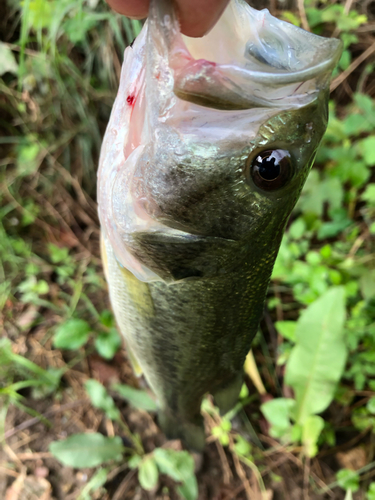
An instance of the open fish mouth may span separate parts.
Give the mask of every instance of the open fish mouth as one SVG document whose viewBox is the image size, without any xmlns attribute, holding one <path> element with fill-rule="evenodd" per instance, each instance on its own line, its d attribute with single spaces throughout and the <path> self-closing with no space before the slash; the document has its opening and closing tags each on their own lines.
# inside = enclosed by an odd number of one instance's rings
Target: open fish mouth
<svg viewBox="0 0 375 500">
<path fill-rule="evenodd" d="M 218 22 L 209 34 L 199 39 L 187 38 L 180 33 L 179 25 L 171 0 L 159 0 L 150 2 L 149 18 L 132 48 L 127 48 L 119 91 L 102 148 L 98 186 L 100 219 L 104 235 L 109 241 L 119 263 L 142 281 L 174 280 L 179 273 L 173 271 L 174 263 L 166 270 L 156 251 L 154 266 L 148 248 L 158 248 L 159 253 L 167 258 L 166 250 L 173 247 L 182 259 L 184 247 L 194 263 L 198 262 L 204 277 L 203 262 L 209 273 L 220 272 L 220 262 L 224 273 L 232 269 L 226 259 L 221 260 L 218 252 L 215 266 L 209 263 L 209 249 L 220 247 L 224 255 L 229 255 L 228 244 L 232 248 L 245 238 L 230 237 L 246 227 L 247 234 L 254 230 L 241 220 L 272 205 L 271 201 L 254 192 L 252 204 L 244 208 L 241 200 L 249 194 L 242 191 L 245 181 L 241 176 L 246 160 L 240 157 L 252 148 L 261 148 L 269 144 L 269 137 L 277 136 L 277 128 L 284 127 L 284 139 L 271 144 L 274 148 L 291 142 L 290 117 L 281 114 L 285 111 L 306 109 L 310 104 L 321 101 L 319 95 L 327 92 L 331 73 L 341 54 L 341 41 L 334 39 L 325 39 L 272 17 L 267 10 L 257 11 L 242 0 L 232 0 Z M 217 229 L 229 210 L 233 231 Z M 307 133 L 307 123 L 302 123 L 293 137 L 295 144 Z M 280 115 L 279 123 L 259 130 L 275 115 Z M 237 160 L 240 177 L 229 173 Z M 320 105 L 317 121 L 326 122 Z M 183 211 L 190 211 L 193 216 L 184 218 Z M 205 202 L 210 210 L 199 209 Z"/>
<path fill-rule="evenodd" d="M 169 53 L 169 60 L 174 80 L 173 92 L 182 99 L 216 109 L 247 109 L 255 107 L 280 107 L 280 100 L 284 108 L 290 106 L 305 105 L 312 101 L 321 88 L 326 84 L 332 70 L 341 55 L 342 45 L 339 40 L 323 38 L 307 32 L 293 25 L 274 18 L 266 9 L 259 11 L 251 8 L 242 0 L 231 1 L 220 19 L 209 34 L 200 39 L 191 38 L 181 35 L 176 25 L 177 20 L 168 7 L 168 0 L 162 0 L 154 16 L 151 12 L 150 22 L 160 23 L 159 35 L 164 36 L 164 41 Z M 150 37 L 154 30 L 150 29 Z"/>
</svg>

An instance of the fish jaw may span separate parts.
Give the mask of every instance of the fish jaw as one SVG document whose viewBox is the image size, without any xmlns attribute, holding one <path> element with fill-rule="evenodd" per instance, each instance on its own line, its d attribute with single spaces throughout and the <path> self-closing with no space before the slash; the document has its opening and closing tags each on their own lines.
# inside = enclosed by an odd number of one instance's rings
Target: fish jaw
<svg viewBox="0 0 375 500">
<path fill-rule="evenodd" d="M 323 38 L 307 32 L 293 25 L 274 18 L 267 10 L 257 11 L 241 0 L 232 0 L 217 23 L 209 33 L 201 39 L 191 38 L 181 35 L 176 27 L 177 22 L 167 2 L 161 2 L 162 8 L 154 9 L 154 17 L 158 22 L 150 23 L 150 38 L 154 32 L 153 41 L 163 38 L 168 51 L 169 65 L 173 72 L 175 94 L 183 99 L 217 109 L 247 109 L 257 107 L 285 108 L 305 105 L 313 101 L 321 89 L 327 85 L 330 75 L 342 52 L 342 45 L 339 40 Z"/>
</svg>

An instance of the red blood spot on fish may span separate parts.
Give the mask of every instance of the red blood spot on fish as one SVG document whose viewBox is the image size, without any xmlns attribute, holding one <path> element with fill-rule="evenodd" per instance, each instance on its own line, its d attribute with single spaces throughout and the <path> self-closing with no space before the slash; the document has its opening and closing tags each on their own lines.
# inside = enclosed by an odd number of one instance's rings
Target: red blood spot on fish
<svg viewBox="0 0 375 500">
<path fill-rule="evenodd" d="M 129 95 L 126 100 L 129 105 L 133 105 L 135 98 L 135 96 L 133 95 Z"/>
</svg>

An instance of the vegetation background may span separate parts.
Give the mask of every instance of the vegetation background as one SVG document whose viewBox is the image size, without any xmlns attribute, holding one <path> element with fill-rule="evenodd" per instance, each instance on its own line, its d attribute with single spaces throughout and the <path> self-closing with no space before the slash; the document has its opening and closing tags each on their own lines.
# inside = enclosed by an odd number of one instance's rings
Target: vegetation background
<svg viewBox="0 0 375 500">
<path fill-rule="evenodd" d="M 0 4 L 0 303 L 0 497 L 9 500 L 164 499 L 340 499 L 375 500 L 375 120 L 375 0 L 341 0 L 253 1 L 255 7 L 268 6 L 274 15 L 321 35 L 341 37 L 345 50 L 333 77 L 329 126 L 303 194 L 291 218 L 274 271 L 263 321 L 253 349 L 255 361 L 249 356 L 246 366 L 248 374 L 238 405 L 230 414 L 221 419 L 209 398 L 203 406 L 208 438 L 202 466 L 195 476 L 193 456 L 182 450 L 178 442 L 167 442 L 155 424 L 155 402 L 145 388 L 140 388 L 130 369 L 110 309 L 99 254 L 99 233 L 95 189 L 99 150 L 117 88 L 124 49 L 140 31 L 142 24 L 111 13 L 103 0 L 2 0 Z"/>
</svg>

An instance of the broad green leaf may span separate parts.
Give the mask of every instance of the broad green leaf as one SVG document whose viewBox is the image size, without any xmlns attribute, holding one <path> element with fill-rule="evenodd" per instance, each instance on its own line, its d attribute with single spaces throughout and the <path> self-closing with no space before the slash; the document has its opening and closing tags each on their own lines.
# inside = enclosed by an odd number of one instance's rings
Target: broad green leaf
<svg viewBox="0 0 375 500">
<path fill-rule="evenodd" d="M 107 392 L 104 386 L 99 382 L 93 379 L 90 379 L 85 382 L 85 388 L 88 393 L 92 403 L 95 407 L 100 409 L 106 412 L 107 417 L 113 420 L 120 420 L 120 412 L 116 406 L 112 398 Z"/>
<path fill-rule="evenodd" d="M 108 328 L 112 328 L 115 324 L 113 313 L 109 310 L 105 309 L 100 314 L 100 321 L 104 326 Z"/>
<path fill-rule="evenodd" d="M 375 207 L 375 183 L 369 183 L 366 187 L 366 188 L 362 195 L 361 194 L 361 199 L 367 202 L 367 204 L 371 207 Z"/>
<path fill-rule="evenodd" d="M 169 449 L 157 448 L 154 451 L 154 457 L 159 469 L 162 473 L 167 475 L 176 481 L 184 481 L 194 474 L 194 458 L 186 451 L 177 451 Z"/>
<path fill-rule="evenodd" d="M 79 348 L 85 344 L 88 340 L 89 336 L 90 328 L 89 324 L 85 321 L 81 319 L 70 319 L 65 322 L 58 327 L 54 336 L 53 344 L 56 348 L 65 349 L 69 349 L 74 350 Z"/>
<path fill-rule="evenodd" d="M 285 398 L 276 398 L 261 405 L 261 410 L 267 420 L 271 424 L 270 435 L 276 438 L 281 438 L 287 434 L 291 427 L 290 418 L 292 411 L 295 406 L 295 402 L 293 399 Z"/>
<path fill-rule="evenodd" d="M 120 347 L 121 345 L 121 339 L 118 332 L 116 328 L 110 328 L 109 332 L 102 332 L 96 337 L 95 342 L 95 347 L 97 351 L 100 356 L 106 359 L 112 359 Z"/>
<path fill-rule="evenodd" d="M 191 475 L 190 477 L 185 480 L 181 486 L 178 486 L 177 490 L 180 495 L 181 495 L 183 499 L 188 500 L 196 500 L 198 497 L 198 486 L 197 482 L 196 477 L 195 475 Z"/>
<path fill-rule="evenodd" d="M 321 432 L 324 427 L 324 421 L 321 417 L 314 415 L 307 417 L 304 423 L 302 430 L 302 440 L 305 450 L 305 454 L 310 457 L 314 457 L 318 451 L 317 442 Z"/>
<path fill-rule="evenodd" d="M 19 175 L 29 175 L 35 172 L 38 168 L 40 164 L 40 161 L 38 161 L 38 156 L 40 152 L 40 146 L 34 137 L 31 136 L 26 139 L 26 142 L 20 144 L 17 149 L 17 167 Z"/>
<path fill-rule="evenodd" d="M 366 406 L 368 410 L 371 414 L 375 414 L 375 397 L 371 397 L 368 401 Z"/>
<path fill-rule="evenodd" d="M 368 166 L 373 166 L 375 163 L 375 135 L 371 135 L 357 142 L 357 146 L 365 161 Z"/>
<path fill-rule="evenodd" d="M 372 269 L 362 275 L 360 279 L 360 289 L 363 296 L 365 300 L 371 300 L 374 296 L 375 298 L 375 269 Z"/>
<path fill-rule="evenodd" d="M 136 389 L 124 384 L 113 384 L 112 389 L 114 390 L 123 398 L 129 402 L 133 407 L 147 411 L 157 411 L 157 405 L 153 398 L 145 391 Z"/>
<path fill-rule="evenodd" d="M 358 491 L 359 487 L 359 479 L 358 475 L 355 471 L 348 469 L 340 469 L 336 475 L 337 481 L 340 487 L 346 490 L 350 489 L 353 493 L 354 492 Z"/>
<path fill-rule="evenodd" d="M 54 264 L 61 263 L 70 259 L 69 254 L 69 249 L 65 247 L 58 247 L 58 246 L 51 243 L 48 246 L 48 248 L 50 255 L 51 260 Z"/>
<path fill-rule="evenodd" d="M 73 435 L 64 440 L 51 443 L 49 449 L 53 456 L 66 466 L 77 468 L 95 467 L 110 460 L 118 460 L 123 452 L 124 448 L 120 437 L 117 436 L 112 438 L 106 437 L 99 433 L 83 433 Z"/>
<path fill-rule="evenodd" d="M 284 11 L 283 10 L 282 15 L 283 20 L 285 20 L 296 26 L 300 27 L 301 23 L 300 18 L 293 13 L 289 11 Z"/>
<path fill-rule="evenodd" d="M 375 482 L 371 482 L 373 483 L 370 483 L 369 488 L 367 492 L 367 500 L 375 500 Z"/>
<path fill-rule="evenodd" d="M 14 73 L 12 74 L 17 74 L 18 69 L 18 65 L 14 56 L 11 50 L 6 43 L 0 42 L 0 77 L 7 72 Z"/>
<path fill-rule="evenodd" d="M 295 342 L 296 337 L 295 334 L 297 323 L 294 321 L 276 321 L 275 326 L 278 331 L 282 336 L 284 338 L 291 341 L 291 342 Z"/>
<path fill-rule="evenodd" d="M 142 460 L 142 457 L 138 455 L 134 455 L 129 459 L 128 464 L 129 468 L 134 469 L 138 468 L 138 467 Z"/>
<path fill-rule="evenodd" d="M 140 484 L 143 488 L 147 490 L 151 490 L 155 488 L 158 482 L 159 474 L 157 466 L 155 461 L 152 457 L 148 457 L 140 463 L 138 473 L 138 477 Z"/>
<path fill-rule="evenodd" d="M 289 228 L 288 232 L 291 238 L 299 240 L 303 236 L 304 236 L 306 232 L 306 224 L 303 218 L 301 217 L 300 217 L 294 221 Z"/>
<path fill-rule="evenodd" d="M 296 334 L 296 345 L 292 350 L 287 364 L 285 380 L 286 384 L 294 389 L 296 401 L 295 418 L 296 422 L 303 425 L 306 419 L 310 416 L 321 412 L 327 408 L 334 396 L 336 386 L 344 370 L 347 354 L 344 338 L 345 304 L 344 287 L 333 287 L 326 292 L 303 312 L 297 323 Z"/>
<path fill-rule="evenodd" d="M 238 433 L 235 437 L 236 441 L 234 445 L 234 449 L 237 454 L 241 456 L 246 456 L 250 454 L 252 449 L 250 443 L 240 435 Z"/>
</svg>

